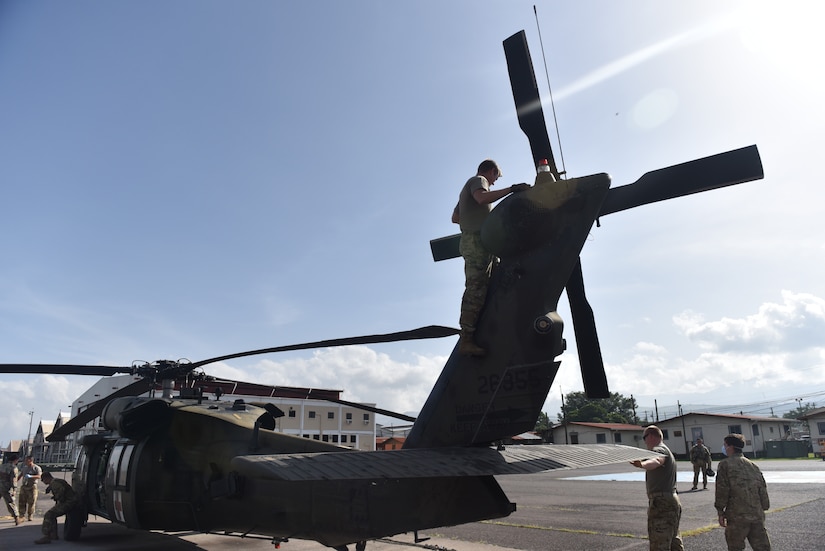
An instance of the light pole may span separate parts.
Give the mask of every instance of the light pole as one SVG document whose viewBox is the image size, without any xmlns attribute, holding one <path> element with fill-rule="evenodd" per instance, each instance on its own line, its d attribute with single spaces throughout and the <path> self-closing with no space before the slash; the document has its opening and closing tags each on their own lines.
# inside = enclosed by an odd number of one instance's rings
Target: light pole
<svg viewBox="0 0 825 551">
<path fill-rule="evenodd" d="M 34 412 L 33 410 L 29 412 L 28 412 L 30 416 L 30 421 L 28 434 L 26 442 L 24 447 L 25 449 L 24 457 L 31 455 L 29 448 L 31 439 L 31 430 L 33 418 L 33 414 Z"/>
</svg>

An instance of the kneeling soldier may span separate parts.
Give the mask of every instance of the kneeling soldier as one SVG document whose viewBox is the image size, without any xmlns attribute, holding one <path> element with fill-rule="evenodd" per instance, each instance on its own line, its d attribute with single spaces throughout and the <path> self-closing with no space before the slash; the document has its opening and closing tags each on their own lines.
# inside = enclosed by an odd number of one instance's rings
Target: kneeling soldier
<svg viewBox="0 0 825 551">
<path fill-rule="evenodd" d="M 35 541 L 36 544 L 49 544 L 53 540 L 59 540 L 57 519 L 79 505 L 79 498 L 77 494 L 68 482 L 60 479 L 55 479 L 49 472 L 44 472 L 41 476 L 42 482 L 48 486 L 46 492 L 52 494 L 55 504 L 50 510 L 45 513 L 42 528 L 43 537 Z"/>
</svg>

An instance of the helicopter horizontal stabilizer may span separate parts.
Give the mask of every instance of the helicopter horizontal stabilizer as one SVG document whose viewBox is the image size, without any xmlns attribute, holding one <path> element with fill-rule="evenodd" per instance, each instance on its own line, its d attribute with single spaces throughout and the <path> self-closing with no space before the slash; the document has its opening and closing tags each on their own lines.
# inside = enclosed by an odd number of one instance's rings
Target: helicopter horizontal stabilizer
<svg viewBox="0 0 825 551">
<path fill-rule="evenodd" d="M 512 446 L 501 452 L 491 448 L 449 448 L 396 450 L 388 452 L 326 453 L 263 455 L 238 456 L 232 459 L 231 467 L 242 475 L 255 478 L 295 481 L 332 480 L 396 479 L 526 474 L 563 469 L 573 469 L 623 463 L 655 457 L 656 453 L 634 447 L 605 444 L 590 445 L 546 445 Z"/>
</svg>

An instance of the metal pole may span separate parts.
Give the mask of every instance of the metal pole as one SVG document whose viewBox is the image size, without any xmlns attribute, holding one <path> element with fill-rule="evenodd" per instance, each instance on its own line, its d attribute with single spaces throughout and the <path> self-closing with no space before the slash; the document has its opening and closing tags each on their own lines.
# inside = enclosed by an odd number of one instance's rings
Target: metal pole
<svg viewBox="0 0 825 551">
<path fill-rule="evenodd" d="M 31 429 L 33 420 L 33 416 L 34 410 L 28 412 L 30 416 L 30 421 L 28 434 L 26 442 L 24 448 L 25 453 L 24 454 L 24 458 L 29 455 L 31 455 L 29 449 L 31 438 Z"/>
</svg>

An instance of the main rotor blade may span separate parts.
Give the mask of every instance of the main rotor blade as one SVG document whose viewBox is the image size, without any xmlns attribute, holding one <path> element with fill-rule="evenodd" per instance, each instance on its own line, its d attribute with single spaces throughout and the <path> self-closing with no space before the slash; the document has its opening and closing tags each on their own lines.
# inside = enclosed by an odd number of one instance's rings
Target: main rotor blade
<svg viewBox="0 0 825 551">
<path fill-rule="evenodd" d="M 0 373 L 41 374 L 89 375 L 92 376 L 107 376 L 122 373 L 131 373 L 132 367 L 95 366 L 87 365 L 51 364 L 0 364 Z"/>
<path fill-rule="evenodd" d="M 59 441 L 63 441 L 67 436 L 80 429 L 88 423 L 101 415 L 106 405 L 114 399 L 125 396 L 138 396 L 147 392 L 152 389 L 154 385 L 152 381 L 148 379 L 142 379 L 120 389 L 112 394 L 94 403 L 47 436 L 46 440 L 50 442 Z"/>
<path fill-rule="evenodd" d="M 353 402 L 338 399 L 328 398 L 322 398 L 323 400 L 370 412 L 415 423 L 416 418 L 404 414 Z"/>
<path fill-rule="evenodd" d="M 595 324 L 594 314 L 585 294 L 581 263 L 580 258 L 571 274 L 566 286 L 566 290 L 571 310 L 571 314 L 585 393 L 589 399 L 608 398 L 609 392 L 607 380 Z"/>
<path fill-rule="evenodd" d="M 411 422 L 415 422 L 415 418 L 399 413 L 333 397 L 331 393 L 337 395 L 339 391 L 334 391 L 318 389 L 309 389 L 264 385 L 257 383 L 220 378 L 210 378 L 205 382 L 192 385 L 204 389 L 211 384 L 227 384 L 234 385 L 235 389 L 230 393 L 247 394 L 249 387 L 270 391 L 269 397 L 288 396 L 305 400 L 309 399 L 334 403 Z"/>
<path fill-rule="evenodd" d="M 646 173 L 634 183 L 610 189 L 600 211 L 600 216 L 651 203 L 764 178 L 763 169 L 757 146 L 753 145 Z"/>
<path fill-rule="evenodd" d="M 189 369 L 195 369 L 204 365 L 230 359 L 249 356 L 288 351 L 353 345 L 383 343 L 436 338 L 441 338 L 458 334 L 460 330 L 448 327 L 431 325 L 412 330 L 399 332 L 319 341 L 283 346 L 249 351 L 221 356 L 189 364 Z"/>
</svg>

